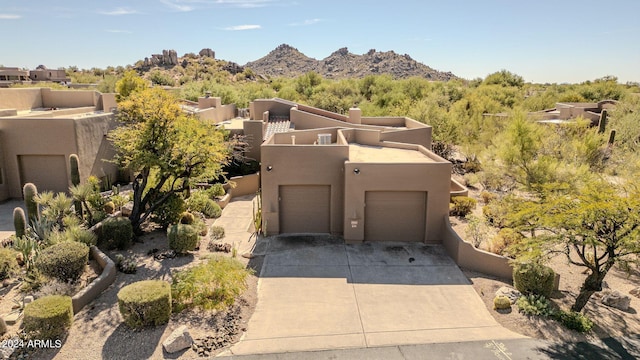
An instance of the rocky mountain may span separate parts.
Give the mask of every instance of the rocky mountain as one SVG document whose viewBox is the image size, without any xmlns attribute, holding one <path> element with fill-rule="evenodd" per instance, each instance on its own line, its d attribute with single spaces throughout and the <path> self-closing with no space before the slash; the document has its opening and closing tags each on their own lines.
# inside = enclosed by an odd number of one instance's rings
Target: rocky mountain
<svg viewBox="0 0 640 360">
<path fill-rule="evenodd" d="M 326 78 L 341 78 L 350 77 L 361 78 L 367 75 L 389 74 L 396 78 L 405 78 L 415 76 L 423 77 L 433 80 L 446 81 L 457 77 L 450 72 L 441 72 L 433 69 L 413 59 L 408 55 L 399 55 L 392 51 L 379 52 L 374 49 L 362 55 L 357 55 L 349 52 L 347 48 L 341 48 L 322 60 L 318 60 L 308 57 L 293 47 L 283 43 L 265 56 L 255 61 L 247 63 L 244 67 L 251 68 L 255 73 L 273 76 L 295 77 L 310 71 L 314 71 Z"/>
</svg>

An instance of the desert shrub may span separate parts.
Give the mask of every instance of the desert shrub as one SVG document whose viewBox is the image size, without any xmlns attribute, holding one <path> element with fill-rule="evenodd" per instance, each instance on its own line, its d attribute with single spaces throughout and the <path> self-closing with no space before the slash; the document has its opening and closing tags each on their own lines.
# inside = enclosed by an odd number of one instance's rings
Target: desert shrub
<svg viewBox="0 0 640 360">
<path fill-rule="evenodd" d="M 515 302 L 520 312 L 527 315 L 544 316 L 551 316 L 554 312 L 550 302 L 548 299 L 540 295 L 531 294 L 527 295 L 523 295 Z"/>
<path fill-rule="evenodd" d="M 174 250 L 178 253 L 186 253 L 187 251 L 191 251 L 195 249 L 197 245 L 199 240 L 199 236 L 198 231 L 196 227 L 192 225 L 182 224 L 176 224 L 168 227 L 167 231 L 167 235 L 170 249 Z"/>
<path fill-rule="evenodd" d="M 134 257 L 126 257 L 121 254 L 116 254 L 114 258 L 115 263 L 118 270 L 126 274 L 132 274 L 137 272 L 137 267 L 138 265 Z"/>
<path fill-rule="evenodd" d="M 10 248 L 0 248 L 0 281 L 11 277 L 18 273 L 19 267 L 17 262 L 16 257 L 18 253 Z"/>
<path fill-rule="evenodd" d="M 581 313 L 577 312 L 569 311 L 559 311 L 553 315 L 554 319 L 560 322 L 566 327 L 573 330 L 584 333 L 590 331 L 594 325 L 593 321 Z"/>
<path fill-rule="evenodd" d="M 501 295 L 494 297 L 493 303 L 494 305 L 494 310 L 499 310 L 510 309 L 511 307 L 511 302 L 510 300 L 507 296 Z"/>
<path fill-rule="evenodd" d="M 42 284 L 35 294 L 35 298 L 40 298 L 46 296 L 55 295 L 72 296 L 76 294 L 79 284 L 71 284 L 67 282 L 62 282 L 55 279 L 51 279 Z"/>
<path fill-rule="evenodd" d="M 480 195 L 481 199 L 482 197 L 483 204 L 487 205 L 488 204 L 492 201 L 497 199 L 498 197 L 498 195 L 494 193 L 487 191 L 483 191 Z"/>
<path fill-rule="evenodd" d="M 471 212 L 475 208 L 477 201 L 472 198 L 464 196 L 457 196 L 452 198 L 450 205 L 450 216 L 465 216 Z"/>
<path fill-rule="evenodd" d="M 519 242 L 524 237 L 520 233 L 510 228 L 502 228 L 491 240 L 490 247 L 490 251 L 496 254 L 503 255 L 508 255 L 506 252 L 510 246 L 515 244 Z"/>
<path fill-rule="evenodd" d="M 205 191 L 199 191 L 192 194 L 187 201 L 187 205 L 190 210 L 202 213 L 209 218 L 218 218 L 221 214 L 222 210 L 218 204 L 213 200 L 209 197 Z"/>
<path fill-rule="evenodd" d="M 246 279 L 250 273 L 239 260 L 226 257 L 213 257 L 206 262 L 176 273 L 171 286 L 174 303 L 174 309 L 178 312 L 187 308 L 214 309 L 223 309 L 233 304 L 236 297 L 243 293 L 247 288 Z"/>
<path fill-rule="evenodd" d="M 172 224 L 176 224 L 180 219 L 182 214 L 186 209 L 186 205 L 184 200 L 179 194 L 172 193 L 165 202 L 164 202 L 153 211 L 153 221 L 165 228 Z"/>
<path fill-rule="evenodd" d="M 189 212 L 184 212 L 181 214 L 180 223 L 183 224 L 193 224 L 195 220 L 195 218 L 193 214 Z"/>
<path fill-rule="evenodd" d="M 73 226 L 67 228 L 64 232 L 65 236 L 68 240 L 82 243 L 88 246 L 96 245 L 97 241 L 97 235 L 92 231 L 79 226 Z"/>
<path fill-rule="evenodd" d="M 217 183 L 215 184 L 214 184 L 206 190 L 207 195 L 212 199 L 222 197 L 226 194 L 224 187 L 222 183 Z"/>
<path fill-rule="evenodd" d="M 467 221 L 467 228 L 465 232 L 467 239 L 471 239 L 472 244 L 477 248 L 486 240 L 489 231 L 484 219 L 478 217 L 472 214 L 469 214 L 464 217 Z"/>
<path fill-rule="evenodd" d="M 57 279 L 63 282 L 73 282 L 79 279 L 83 272 L 88 260 L 89 247 L 84 244 L 78 242 L 66 241 L 51 246 L 42 250 L 35 264 L 36 268 L 44 275 L 51 278 Z"/>
<path fill-rule="evenodd" d="M 155 326 L 167 323 L 169 319 L 172 309 L 171 294 L 171 288 L 168 282 L 160 280 L 146 280 L 133 283 L 122 288 L 117 294 L 119 310 L 124 319 L 124 321 L 130 328 L 140 328 L 151 325 Z"/>
<path fill-rule="evenodd" d="M 522 293 L 526 295 L 531 294 L 541 295 L 548 298 L 553 293 L 555 273 L 550 267 L 534 262 L 529 263 L 516 263 L 513 267 L 513 277 L 514 287 Z"/>
<path fill-rule="evenodd" d="M 99 242 L 99 246 L 108 249 L 106 250 L 119 249 L 125 249 L 130 246 L 133 236 L 133 230 L 131 222 L 127 217 L 111 217 L 103 222 L 100 231 Z"/>
<path fill-rule="evenodd" d="M 24 318 L 23 323 L 25 332 L 31 334 L 33 338 L 40 339 L 58 339 L 71 327 L 73 320 L 73 309 L 71 296 L 49 295 L 38 299 L 26 305 L 24 311 Z"/>
<path fill-rule="evenodd" d="M 210 232 L 210 239 L 213 240 L 217 240 L 221 239 L 225 237 L 225 231 L 223 227 L 221 226 L 215 226 L 215 225 L 211 227 Z"/>
<path fill-rule="evenodd" d="M 206 223 L 204 219 L 199 217 L 196 217 L 194 221 L 193 226 L 196 227 L 197 231 L 200 236 L 206 236 L 208 232 L 208 228 Z"/>
</svg>

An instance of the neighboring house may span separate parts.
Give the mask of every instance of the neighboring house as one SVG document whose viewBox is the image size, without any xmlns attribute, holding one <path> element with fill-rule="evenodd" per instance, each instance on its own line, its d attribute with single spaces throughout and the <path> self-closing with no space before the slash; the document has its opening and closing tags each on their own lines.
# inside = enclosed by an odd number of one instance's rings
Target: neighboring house
<svg viewBox="0 0 640 360">
<path fill-rule="evenodd" d="M 414 241 L 428 243 L 442 243 L 443 219 L 448 215 L 451 181 L 451 163 L 431 152 L 431 127 L 406 117 L 362 117 L 360 109 L 350 109 L 348 116 L 334 113 L 278 99 L 253 101 L 250 106 L 251 119 L 243 122 L 243 130 L 253 148 L 248 154 L 261 161 L 261 181 L 263 222 L 268 234 L 289 233 L 323 233 L 342 234 L 347 242 L 376 241 Z"/>
<path fill-rule="evenodd" d="M 82 91 L 52 90 L 48 88 L 18 88 L 16 89 L 0 89 L 0 201 L 10 198 L 22 198 L 22 185 L 28 182 L 35 183 L 39 190 L 67 191 L 70 184 L 68 159 L 71 154 L 78 154 L 80 162 L 80 174 L 83 181 L 91 175 L 96 176 L 104 181 L 115 181 L 118 173 L 117 166 L 101 159 L 112 159 L 114 152 L 106 138 L 107 132 L 115 126 L 114 111 L 116 104 L 114 94 L 104 94 L 94 91 Z"/>
<path fill-rule="evenodd" d="M 29 70 L 21 70 L 16 67 L 0 67 L 0 87 L 8 87 L 15 83 L 17 83 L 29 81 Z"/>
<path fill-rule="evenodd" d="M 562 123 L 574 120 L 579 117 L 590 120 L 593 126 L 598 124 L 601 118 L 603 110 L 609 110 L 615 107 L 618 102 L 615 100 L 603 100 L 596 103 L 587 103 L 573 102 L 557 103 L 555 108 L 534 112 L 527 113 L 528 115 L 533 117 L 540 122 L 547 123 Z M 495 114 L 484 114 L 484 116 L 503 118 L 509 117 L 509 113 L 499 113 Z"/>
<path fill-rule="evenodd" d="M 71 82 L 71 79 L 66 75 L 66 71 L 63 69 L 56 69 L 56 70 L 39 67 L 35 70 L 29 70 L 29 78 L 33 81 L 46 81 L 64 83 L 66 84 Z"/>
</svg>

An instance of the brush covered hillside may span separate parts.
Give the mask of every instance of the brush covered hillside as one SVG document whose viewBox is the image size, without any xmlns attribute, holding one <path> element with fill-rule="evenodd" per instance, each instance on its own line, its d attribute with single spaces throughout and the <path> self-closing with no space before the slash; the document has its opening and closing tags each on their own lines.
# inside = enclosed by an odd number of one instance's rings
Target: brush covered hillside
<svg viewBox="0 0 640 360">
<path fill-rule="evenodd" d="M 457 78 L 450 72 L 441 72 L 433 69 L 413 59 L 408 55 L 399 55 L 392 51 L 380 52 L 373 49 L 362 55 L 351 54 L 346 47 L 337 50 L 327 57 L 321 60 L 310 58 L 295 48 L 286 44 L 282 44 L 265 56 L 255 61 L 247 63 L 245 67 L 252 69 L 254 73 L 277 77 L 294 77 L 313 71 L 328 79 L 351 78 L 362 78 L 368 75 L 388 74 L 395 78 L 421 77 L 432 80 L 445 81 Z"/>
</svg>

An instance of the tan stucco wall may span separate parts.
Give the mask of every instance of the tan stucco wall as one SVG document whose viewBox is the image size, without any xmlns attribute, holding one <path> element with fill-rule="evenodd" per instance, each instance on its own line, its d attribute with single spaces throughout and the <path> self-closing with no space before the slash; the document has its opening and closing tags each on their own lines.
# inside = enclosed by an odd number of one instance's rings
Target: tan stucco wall
<svg viewBox="0 0 640 360">
<path fill-rule="evenodd" d="M 348 145 L 327 145 L 323 146 L 305 145 L 263 145 L 261 171 L 263 217 L 266 224 L 268 234 L 278 234 L 280 229 L 279 218 L 279 185 L 331 185 L 330 206 L 330 232 L 340 234 L 343 230 L 343 195 L 344 191 L 343 170 L 344 162 L 349 156 Z M 271 172 L 266 169 L 272 167 Z"/>
<path fill-rule="evenodd" d="M 116 164 L 102 160 L 105 159 L 112 159 L 115 154 L 115 151 L 106 136 L 109 131 L 115 127 L 116 123 L 113 114 L 109 113 L 89 118 L 75 120 L 75 136 L 77 143 L 77 154 L 79 159 L 81 182 L 85 181 L 91 174 L 104 180 L 108 179 L 112 182 L 117 181 L 118 169 Z"/>
<path fill-rule="evenodd" d="M 240 196 L 256 194 L 260 188 L 260 173 L 255 173 L 257 174 L 252 174 L 243 176 L 233 177 L 229 180 L 235 184 L 235 187 L 231 188 L 229 191 L 232 197 L 236 197 Z"/>
<path fill-rule="evenodd" d="M 513 271 L 508 258 L 481 250 L 476 248 L 471 244 L 463 240 L 452 228 L 447 214 L 440 221 L 442 228 L 442 243 L 450 257 L 460 266 L 470 270 L 476 271 L 505 279 L 511 279 Z"/>
<path fill-rule="evenodd" d="M 428 149 L 431 149 L 432 137 L 432 127 L 421 127 L 423 128 L 418 128 L 403 130 L 397 130 L 385 131 L 380 134 L 380 138 L 382 141 L 386 141 L 408 143 L 412 144 L 421 145 Z"/>
<path fill-rule="evenodd" d="M 246 152 L 245 156 L 250 159 L 253 159 L 257 161 L 261 161 L 261 156 L 260 147 L 263 141 L 265 122 L 258 120 L 245 120 L 243 123 L 243 130 L 245 137 L 245 139 L 249 146 L 249 150 Z"/>
<path fill-rule="evenodd" d="M 19 155 L 64 155 L 66 160 L 71 153 L 77 153 L 74 123 L 72 119 L 27 119 L 0 119 L 0 139 L 3 149 L 8 190 L 8 198 L 22 198 L 21 190 L 22 186 L 19 168 Z M 68 164 L 64 174 L 68 174 Z M 51 174 L 48 176 L 61 176 L 63 175 Z"/>
<path fill-rule="evenodd" d="M 84 90 L 73 91 L 65 90 L 52 90 L 48 88 L 42 88 L 42 97 L 43 107 L 48 108 L 50 107 L 65 108 L 94 107 L 96 106 L 100 93 L 96 91 Z"/>
<path fill-rule="evenodd" d="M 365 192 L 370 191 L 427 191 L 426 225 L 424 243 L 441 243 L 441 220 L 443 215 L 448 214 L 449 204 L 449 182 L 451 170 L 451 164 L 447 162 L 408 164 L 390 163 L 382 164 L 355 162 L 347 161 L 345 165 L 345 194 L 344 239 L 351 242 L 365 240 Z M 350 222 L 354 215 L 359 219 L 358 227 L 352 228 Z M 357 175 L 353 172 L 356 168 L 360 171 Z"/>
<path fill-rule="evenodd" d="M 223 105 L 217 108 L 209 108 L 197 111 L 197 115 L 200 119 L 210 121 L 214 123 L 218 123 L 224 121 L 232 119 L 236 116 L 236 108 L 234 104 L 228 105 Z"/>
<path fill-rule="evenodd" d="M 6 89 L 0 88 L 0 109 L 8 109 L 25 110 L 43 107 L 41 92 L 41 88 L 28 88 Z"/>
<path fill-rule="evenodd" d="M 268 99 L 257 99 L 251 102 L 249 107 L 250 111 L 250 120 L 262 120 L 262 116 L 265 111 L 269 111 L 272 115 L 277 116 L 289 116 L 289 111 L 292 107 L 297 105 L 295 103 L 284 100 Z"/>
</svg>

